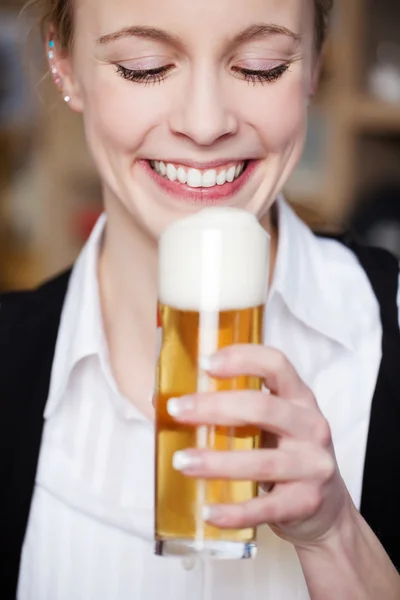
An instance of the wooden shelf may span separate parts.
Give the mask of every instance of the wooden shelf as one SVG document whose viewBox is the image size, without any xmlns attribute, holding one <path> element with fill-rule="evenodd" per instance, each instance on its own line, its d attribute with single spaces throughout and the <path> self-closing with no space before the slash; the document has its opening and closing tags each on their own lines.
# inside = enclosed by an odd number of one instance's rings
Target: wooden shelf
<svg viewBox="0 0 400 600">
<path fill-rule="evenodd" d="M 324 195 L 322 192 L 320 196 L 306 197 L 296 196 L 298 195 L 286 194 L 285 196 L 292 209 L 313 231 L 320 233 L 329 233 L 331 234 L 340 233 L 342 230 L 341 224 L 334 223 L 331 219 L 327 218 L 323 211 L 324 203 Z"/>
<path fill-rule="evenodd" d="M 0 264 L 0 291 L 27 289 L 34 287 L 43 279 L 43 275 L 41 267 L 43 261 L 41 256 L 33 252 L 29 249 L 23 250 L 13 248 L 11 243 L 4 244 L 0 239 L 0 254 L 3 260 Z"/>
<path fill-rule="evenodd" d="M 350 126 L 357 128 L 361 132 L 383 133 L 387 132 L 392 133 L 400 133 L 400 104 L 391 104 L 368 98 L 359 97 L 347 105 L 347 116 Z"/>
<path fill-rule="evenodd" d="M 391 166 L 386 168 L 386 154 L 382 155 L 379 144 L 386 144 L 387 152 L 393 154 L 393 161 L 397 160 L 390 140 L 400 137 L 400 104 L 390 104 L 372 97 L 366 92 L 362 93 L 368 79 L 368 73 L 376 57 L 377 44 L 386 38 L 386 30 L 390 39 L 399 37 L 392 25 L 397 9 L 384 8 L 381 3 L 374 3 L 370 0 L 336 0 L 336 17 L 329 46 L 327 50 L 326 77 L 325 89 L 322 98 L 322 104 L 329 122 L 329 133 L 322 201 L 318 209 L 328 223 L 335 228 L 343 226 L 351 219 L 356 201 L 360 192 L 360 179 L 362 179 L 360 153 L 365 146 L 359 142 L 364 133 L 369 137 L 376 137 L 375 151 L 371 145 L 372 152 L 378 152 L 377 161 L 382 156 L 381 164 L 376 170 L 376 177 L 390 173 Z M 377 18 L 380 23 L 379 34 L 375 36 L 370 35 Z M 392 6 L 389 0 L 385 7 Z"/>
</svg>

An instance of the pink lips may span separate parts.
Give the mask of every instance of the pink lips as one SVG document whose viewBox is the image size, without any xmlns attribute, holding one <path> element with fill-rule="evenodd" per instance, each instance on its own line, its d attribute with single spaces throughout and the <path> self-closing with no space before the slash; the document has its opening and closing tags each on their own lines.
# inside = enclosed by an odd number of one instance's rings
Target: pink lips
<svg viewBox="0 0 400 600">
<path fill-rule="evenodd" d="M 259 160 L 250 160 L 243 174 L 231 183 L 228 182 L 221 186 L 216 186 L 209 188 L 192 188 L 185 184 L 182 184 L 177 181 L 173 182 L 162 176 L 152 169 L 147 159 L 138 161 L 140 165 L 154 181 L 158 185 L 166 192 L 178 200 L 193 204 L 216 205 L 225 202 L 232 197 L 245 185 L 256 169 L 259 163 Z"/>
</svg>

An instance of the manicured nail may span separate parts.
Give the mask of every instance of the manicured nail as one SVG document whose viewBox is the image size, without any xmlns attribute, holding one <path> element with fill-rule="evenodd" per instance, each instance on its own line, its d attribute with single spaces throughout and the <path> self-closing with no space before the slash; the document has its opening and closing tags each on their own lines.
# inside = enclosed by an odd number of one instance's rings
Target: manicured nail
<svg viewBox="0 0 400 600">
<path fill-rule="evenodd" d="M 217 521 L 221 515 L 221 512 L 218 506 L 214 506 L 206 505 L 202 507 L 202 517 L 204 521 Z"/>
<path fill-rule="evenodd" d="M 207 372 L 211 372 L 216 370 L 222 366 L 222 362 L 218 354 L 217 355 L 205 356 L 200 356 L 199 359 L 199 365 L 201 369 Z"/>
<path fill-rule="evenodd" d="M 202 462 L 200 456 L 192 454 L 186 451 L 178 451 L 174 453 L 172 463 L 174 469 L 178 471 L 185 471 L 191 468 L 200 466 Z"/>
<path fill-rule="evenodd" d="M 170 398 L 167 403 L 167 411 L 170 416 L 175 418 L 180 416 L 186 412 L 193 409 L 194 405 L 193 399 L 189 395 L 184 397 L 176 398 Z"/>
</svg>

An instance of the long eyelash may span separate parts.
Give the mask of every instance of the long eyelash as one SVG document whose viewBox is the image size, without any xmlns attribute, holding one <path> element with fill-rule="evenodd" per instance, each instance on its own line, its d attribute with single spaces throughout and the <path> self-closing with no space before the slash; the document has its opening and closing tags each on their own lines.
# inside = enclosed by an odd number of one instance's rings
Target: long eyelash
<svg viewBox="0 0 400 600">
<path fill-rule="evenodd" d="M 122 66 L 123 65 L 116 65 L 116 71 L 121 77 L 127 80 L 139 83 L 150 84 L 160 83 L 165 80 L 167 74 L 170 68 L 169 66 L 164 66 L 148 70 L 132 70 Z M 271 83 L 279 79 L 289 68 L 289 64 L 283 64 L 269 70 L 256 70 L 244 69 L 234 66 L 233 71 L 241 76 L 247 81 L 254 84 L 259 83 Z"/>
<path fill-rule="evenodd" d="M 165 78 L 170 67 L 164 66 L 148 70 L 132 70 L 122 66 L 123 65 L 116 65 L 116 72 L 123 78 L 130 81 L 147 84 L 152 84 L 161 83 Z"/>
<path fill-rule="evenodd" d="M 271 83 L 279 79 L 289 68 L 289 64 L 283 64 L 269 70 L 256 70 L 244 69 L 237 67 L 233 68 L 234 72 L 240 74 L 247 81 L 254 84 L 259 83 L 263 84 L 264 82 Z"/>
</svg>

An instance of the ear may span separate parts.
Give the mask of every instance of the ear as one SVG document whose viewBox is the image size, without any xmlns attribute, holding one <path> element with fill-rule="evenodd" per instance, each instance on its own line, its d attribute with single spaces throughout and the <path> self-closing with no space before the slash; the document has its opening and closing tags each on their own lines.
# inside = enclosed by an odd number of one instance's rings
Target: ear
<svg viewBox="0 0 400 600">
<path fill-rule="evenodd" d="M 79 85 L 74 74 L 71 57 L 67 51 L 61 49 L 55 31 L 50 30 L 46 39 L 46 52 L 51 76 L 60 94 L 71 109 L 77 112 L 82 112 L 83 108 Z"/>
</svg>

